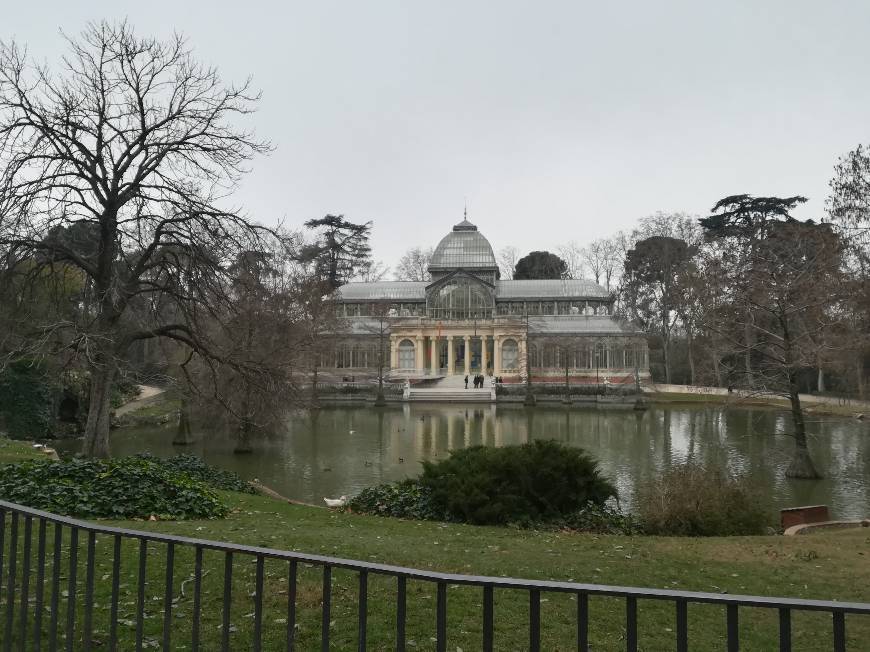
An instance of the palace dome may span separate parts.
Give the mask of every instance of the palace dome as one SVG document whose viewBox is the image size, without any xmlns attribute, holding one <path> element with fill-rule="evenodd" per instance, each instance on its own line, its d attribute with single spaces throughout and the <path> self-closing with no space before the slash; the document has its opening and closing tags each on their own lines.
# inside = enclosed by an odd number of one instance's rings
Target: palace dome
<svg viewBox="0 0 870 652">
<path fill-rule="evenodd" d="M 480 233 L 475 225 L 465 219 L 452 229 L 438 244 L 432 256 L 429 266 L 429 271 L 443 271 L 457 269 L 498 269 L 492 247 L 487 239 Z"/>
</svg>

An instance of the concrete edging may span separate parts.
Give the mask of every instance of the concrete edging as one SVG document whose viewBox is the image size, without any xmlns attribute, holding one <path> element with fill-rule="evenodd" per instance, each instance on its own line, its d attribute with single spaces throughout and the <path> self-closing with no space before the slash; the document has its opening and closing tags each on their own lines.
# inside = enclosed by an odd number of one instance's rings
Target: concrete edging
<svg viewBox="0 0 870 652">
<path fill-rule="evenodd" d="M 861 527 L 870 527 L 870 520 L 865 519 L 859 520 L 844 520 L 797 524 L 788 528 L 783 532 L 784 536 L 792 536 L 810 534 L 812 530 L 818 529 L 821 530 L 851 529 Z"/>
</svg>

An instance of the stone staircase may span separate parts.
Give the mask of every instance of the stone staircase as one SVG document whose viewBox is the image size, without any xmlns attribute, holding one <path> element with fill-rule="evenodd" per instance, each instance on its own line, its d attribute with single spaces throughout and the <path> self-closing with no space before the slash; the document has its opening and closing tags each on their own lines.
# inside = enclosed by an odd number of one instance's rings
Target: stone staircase
<svg viewBox="0 0 870 652">
<path fill-rule="evenodd" d="M 488 378 L 486 387 L 479 389 L 474 389 L 471 381 L 467 390 L 464 385 L 464 374 L 445 377 L 433 386 L 425 388 L 411 388 L 406 391 L 405 400 L 409 401 L 442 402 L 474 402 L 483 403 L 495 401 L 495 390 Z"/>
</svg>

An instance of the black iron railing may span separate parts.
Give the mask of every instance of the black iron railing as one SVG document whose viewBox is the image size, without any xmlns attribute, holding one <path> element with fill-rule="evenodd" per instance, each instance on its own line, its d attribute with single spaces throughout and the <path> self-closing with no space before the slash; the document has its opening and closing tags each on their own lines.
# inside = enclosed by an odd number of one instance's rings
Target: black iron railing
<svg viewBox="0 0 870 652">
<path fill-rule="evenodd" d="M 330 649 L 333 595 L 333 571 L 343 569 L 356 575 L 356 648 L 366 650 L 369 612 L 369 579 L 378 575 L 395 579 L 392 610 L 395 618 L 394 648 L 405 651 L 410 580 L 432 584 L 436 592 L 433 640 L 437 650 L 446 651 L 448 631 L 448 585 L 481 588 L 481 645 L 483 650 L 493 650 L 496 613 L 494 597 L 496 590 L 519 592 L 528 598 L 528 648 L 541 650 L 542 594 L 568 594 L 576 598 L 576 645 L 579 650 L 589 650 L 590 597 L 616 598 L 624 602 L 624 648 L 630 652 L 639 649 L 638 601 L 653 601 L 673 604 L 673 643 L 678 651 L 689 651 L 689 605 L 716 605 L 724 608 L 723 628 L 729 652 L 739 649 L 741 611 L 748 608 L 777 611 L 779 650 L 792 649 L 792 612 L 822 612 L 830 615 L 830 641 L 835 652 L 846 651 L 846 614 L 870 615 L 870 604 L 722 594 L 450 574 L 294 552 L 105 526 L 59 516 L 0 500 L 0 575 L 6 583 L 0 613 L 3 652 L 21 650 L 94 649 L 94 593 L 98 582 L 109 587 L 108 632 L 100 631 L 100 649 L 119 650 L 119 618 L 123 544 L 138 544 L 135 590 L 135 650 L 145 647 L 146 584 L 153 593 L 155 582 L 148 582 L 149 557 L 159 557 L 162 578 L 157 587 L 163 594 L 160 647 L 170 651 L 175 643 L 194 650 L 203 649 L 203 552 L 223 553 L 220 641 L 221 650 L 240 649 L 231 644 L 231 609 L 234 599 L 234 561 L 242 557 L 254 564 L 254 591 L 244 597 L 253 601 L 251 649 L 297 649 L 298 575 L 302 566 L 318 568 L 322 574 L 316 608 L 320 611 L 320 649 Z M 264 568 L 267 560 L 286 563 L 286 575 L 280 579 L 287 597 L 280 648 L 264 648 Z M 184 624 L 187 634 L 183 642 L 173 640 L 173 615 L 177 552 L 192 552 L 192 574 L 182 585 L 193 581 L 192 612 Z M 81 588 L 79 548 L 85 546 L 83 594 L 78 596 Z M 110 538 L 111 545 L 97 555 L 97 536 Z M 97 577 L 96 566 L 111 567 L 109 572 Z M 525 641 L 511 641 L 511 650 L 525 645 Z M 49 551 L 51 578 L 47 580 Z M 61 602 L 66 602 L 63 621 Z"/>
</svg>

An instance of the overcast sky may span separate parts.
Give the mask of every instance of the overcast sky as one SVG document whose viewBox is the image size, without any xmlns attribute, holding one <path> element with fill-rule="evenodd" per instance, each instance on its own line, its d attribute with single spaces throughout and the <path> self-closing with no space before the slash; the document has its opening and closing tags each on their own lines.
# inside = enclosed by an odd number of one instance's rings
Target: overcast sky
<svg viewBox="0 0 870 652">
<path fill-rule="evenodd" d="M 704 214 L 722 196 L 741 193 L 808 196 L 800 217 L 820 217 L 836 158 L 868 138 L 870 1 L 862 0 L 588 2 L 356 1 L 287 2 L 156 0 L 146 2 L 43 0 L 3 4 L 0 38 L 24 41 L 33 55 L 53 63 L 65 47 L 58 30 L 76 33 L 91 19 L 127 17 L 141 34 L 185 33 L 200 58 L 217 66 L 228 81 L 251 76 L 264 95 L 254 122 L 258 135 L 274 142 L 276 152 L 259 160 L 239 191 L 239 203 L 260 222 L 296 224 L 329 213 L 342 213 L 354 221 L 374 220 L 374 255 L 392 264 L 410 246 L 435 244 L 460 219 L 466 200 L 470 218 L 497 248 L 513 244 L 523 252 L 606 236 L 657 210 Z"/>
</svg>

